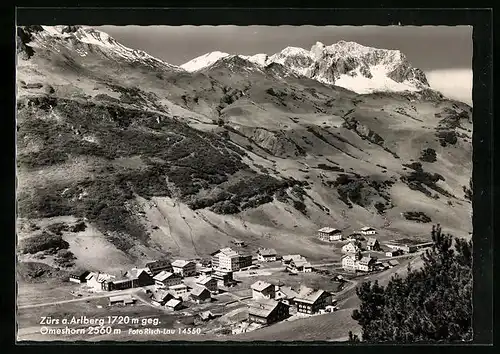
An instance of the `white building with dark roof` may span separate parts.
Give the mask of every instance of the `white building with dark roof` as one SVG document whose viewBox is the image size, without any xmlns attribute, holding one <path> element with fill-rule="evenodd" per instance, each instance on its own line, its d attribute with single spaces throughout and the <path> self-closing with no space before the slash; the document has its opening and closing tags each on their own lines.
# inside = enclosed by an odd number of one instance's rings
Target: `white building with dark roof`
<svg viewBox="0 0 500 354">
<path fill-rule="evenodd" d="M 357 245 L 353 242 L 350 242 L 348 243 L 342 247 L 342 251 L 343 253 L 352 254 L 357 253 L 361 251 Z"/>
<path fill-rule="evenodd" d="M 341 259 L 342 268 L 347 271 L 350 272 L 355 272 L 358 268 L 358 262 L 362 257 L 360 252 L 356 253 L 351 253 L 344 255 Z"/>
<path fill-rule="evenodd" d="M 240 269 L 240 257 L 239 253 L 235 251 L 228 247 L 229 248 L 224 248 L 217 251 L 211 254 L 211 259 L 213 269 L 218 269 L 230 271 L 236 271 Z"/>
<path fill-rule="evenodd" d="M 106 288 L 106 283 L 115 279 L 117 278 L 113 275 L 97 272 L 92 272 L 87 275 L 85 279 L 86 281 L 86 285 L 96 291 L 108 290 Z"/>
<path fill-rule="evenodd" d="M 341 230 L 335 228 L 329 227 L 324 227 L 318 230 L 318 235 L 319 239 L 330 242 L 342 240 L 342 234 Z"/>
<path fill-rule="evenodd" d="M 182 276 L 182 277 L 186 277 L 193 276 L 196 274 L 196 266 L 195 262 L 183 260 L 175 260 L 172 264 L 173 272 Z"/>
<path fill-rule="evenodd" d="M 368 255 L 361 258 L 358 262 L 357 270 L 364 272 L 369 272 L 373 270 L 374 265 L 376 261 L 375 258 L 372 257 Z"/>
<path fill-rule="evenodd" d="M 255 299 L 273 299 L 275 296 L 275 286 L 269 283 L 259 280 L 257 281 L 251 285 L 252 293 L 252 298 Z"/>
<path fill-rule="evenodd" d="M 257 252 L 257 257 L 259 261 L 266 262 L 272 262 L 277 260 L 277 253 L 275 249 L 269 248 L 260 248 Z"/>
</svg>

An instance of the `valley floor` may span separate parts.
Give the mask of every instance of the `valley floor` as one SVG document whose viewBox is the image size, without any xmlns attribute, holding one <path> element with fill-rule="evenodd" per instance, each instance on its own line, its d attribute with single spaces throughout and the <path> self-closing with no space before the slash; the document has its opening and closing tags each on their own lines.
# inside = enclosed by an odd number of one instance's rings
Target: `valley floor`
<svg viewBox="0 0 500 354">
<path fill-rule="evenodd" d="M 240 271 L 235 273 L 236 286 L 229 288 L 214 296 L 211 303 L 197 304 L 187 301 L 183 303 L 186 307 L 178 311 L 172 312 L 152 304 L 144 288 L 139 288 L 108 292 L 94 293 L 86 293 L 82 285 L 64 282 L 55 285 L 20 283 L 18 292 L 17 335 L 18 341 L 109 341 L 247 341 L 251 340 L 278 341 L 310 340 L 319 341 L 344 341 L 349 331 L 359 333 L 360 327 L 351 317 L 352 310 L 359 305 L 355 290 L 362 281 L 377 280 L 384 285 L 395 273 L 404 275 L 408 264 L 418 265 L 419 254 L 399 256 L 400 265 L 381 272 L 352 277 L 342 286 L 331 280 L 331 275 L 323 275 L 316 273 L 302 273 L 292 276 L 284 272 L 284 266 L 277 262 L 264 264 L 257 270 Z M 230 330 L 236 324 L 246 319 L 248 315 L 247 306 L 252 294 L 249 285 L 260 278 L 273 283 L 281 283 L 293 287 L 300 284 L 331 291 L 338 302 L 339 311 L 321 315 L 303 315 L 291 310 L 291 317 L 282 322 L 250 332 L 232 335 Z M 109 305 L 108 296 L 130 294 L 138 300 L 134 305 L 124 306 Z M 196 315 L 207 310 L 222 316 L 206 322 L 195 321 Z M 312 264 L 317 268 L 334 271 L 337 275 L 341 270 L 337 262 Z M 104 321 L 96 324 L 71 324 L 71 319 L 82 316 L 90 320 Z M 125 320 L 126 323 L 111 323 L 115 315 Z M 50 331 L 67 328 L 67 333 L 56 334 Z M 185 283 L 194 282 L 194 278 L 185 278 Z M 69 324 L 63 324 L 63 319 L 67 320 Z"/>
</svg>

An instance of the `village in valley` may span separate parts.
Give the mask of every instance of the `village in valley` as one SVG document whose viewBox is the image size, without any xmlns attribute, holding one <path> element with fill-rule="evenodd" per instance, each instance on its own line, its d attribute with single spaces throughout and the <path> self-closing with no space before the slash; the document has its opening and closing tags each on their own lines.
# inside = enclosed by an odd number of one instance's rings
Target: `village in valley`
<svg viewBox="0 0 500 354">
<path fill-rule="evenodd" d="M 231 244 L 210 254 L 206 259 L 164 259 L 145 261 L 142 266 L 123 270 L 122 274 L 109 274 L 93 269 L 87 269 L 71 274 L 69 281 L 74 284 L 71 291 L 76 301 L 99 298 L 98 313 L 127 313 L 126 308 L 139 310 L 141 305 L 167 316 L 176 316 L 181 323 L 186 318 L 193 319 L 188 324 L 192 327 L 200 328 L 199 335 L 227 336 L 251 332 L 282 322 L 299 320 L 313 316 L 336 312 L 348 298 L 354 296 L 358 278 L 368 279 L 372 276 L 386 272 L 395 267 L 401 267 L 400 260 L 414 259 L 427 247 L 431 246 L 432 242 L 417 242 L 406 239 L 381 243 L 378 238 L 377 230 L 371 227 L 365 227 L 349 234 L 332 227 L 322 227 L 316 234 L 317 241 L 331 245 L 342 253 L 340 260 L 315 264 L 300 254 L 279 254 L 272 248 L 259 248 L 251 253 L 245 242 L 234 239 Z"/>
</svg>

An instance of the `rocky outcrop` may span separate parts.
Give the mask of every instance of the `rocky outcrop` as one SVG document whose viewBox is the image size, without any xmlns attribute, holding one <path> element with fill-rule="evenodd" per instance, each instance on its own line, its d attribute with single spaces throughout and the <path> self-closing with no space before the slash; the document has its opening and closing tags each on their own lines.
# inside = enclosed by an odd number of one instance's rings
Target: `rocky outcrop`
<svg viewBox="0 0 500 354">
<path fill-rule="evenodd" d="M 17 53 L 20 54 L 22 59 L 26 60 L 30 58 L 34 55 L 34 50 L 28 43 L 33 39 L 33 33 L 43 31 L 42 27 L 38 25 L 32 26 L 25 26 L 17 27 L 17 35 L 16 39 L 17 43 L 16 48 Z"/>
<path fill-rule="evenodd" d="M 375 144 L 382 146 L 385 140 L 379 135 L 370 129 L 365 125 L 361 124 L 358 120 L 353 117 L 346 117 L 343 126 L 348 129 L 355 131 L 359 136 L 364 138 Z"/>
</svg>

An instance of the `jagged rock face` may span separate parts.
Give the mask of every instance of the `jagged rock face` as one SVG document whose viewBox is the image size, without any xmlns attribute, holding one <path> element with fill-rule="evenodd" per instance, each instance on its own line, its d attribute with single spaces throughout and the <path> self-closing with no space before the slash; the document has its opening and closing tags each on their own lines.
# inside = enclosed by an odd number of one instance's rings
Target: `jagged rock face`
<svg viewBox="0 0 500 354">
<path fill-rule="evenodd" d="M 424 72 L 420 69 L 411 67 L 411 65 L 403 54 L 401 54 L 402 60 L 400 64 L 396 66 L 396 68 L 390 72 L 389 72 L 387 76 L 397 82 L 402 82 L 406 80 L 413 80 L 422 84 L 425 86 L 429 86 L 427 79 Z"/>
<path fill-rule="evenodd" d="M 73 26 L 69 25 L 71 26 L 65 26 L 65 27 L 61 29 L 61 33 L 74 33 L 78 31 L 81 27 L 82 26 Z"/>
<path fill-rule="evenodd" d="M 413 68 L 403 54 L 395 50 L 376 49 L 362 46 L 356 43 L 341 41 L 328 47 L 321 43 L 318 43 L 312 47 L 309 54 L 314 60 L 313 68 L 310 72 L 311 77 L 321 81 L 334 84 L 343 75 L 348 75 L 354 77 L 359 75 L 368 79 L 372 79 L 373 75 L 372 71 L 381 70 L 385 71 L 387 77 L 398 83 L 409 81 L 419 88 L 428 85 L 425 75 L 420 69 Z"/>
<path fill-rule="evenodd" d="M 32 26 L 23 26 L 17 27 L 17 39 L 16 37 L 17 44 L 16 48 L 18 53 L 22 55 L 22 59 L 26 60 L 30 58 L 34 53 L 34 51 L 32 47 L 27 44 L 33 39 L 33 34 L 44 30 L 40 25 L 34 25 Z"/>
<path fill-rule="evenodd" d="M 419 69 L 413 68 L 404 55 L 399 51 L 366 47 L 354 42 L 341 41 L 330 46 L 326 46 L 322 43 L 318 42 L 308 51 L 304 49 L 295 47 L 288 47 L 280 52 L 270 56 L 263 54 L 258 54 L 251 56 L 232 55 L 220 52 L 207 53 L 181 66 L 189 71 L 195 71 L 227 63 L 227 60 L 236 61 L 238 66 L 253 65 L 269 68 L 271 64 L 278 64 L 291 73 L 307 77 L 327 84 L 331 84 L 343 87 L 359 93 L 367 93 L 377 91 L 417 91 L 429 87 L 425 74 Z"/>
</svg>

